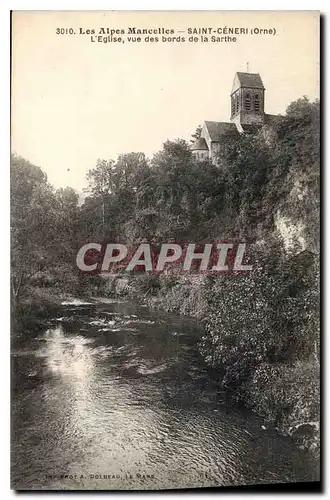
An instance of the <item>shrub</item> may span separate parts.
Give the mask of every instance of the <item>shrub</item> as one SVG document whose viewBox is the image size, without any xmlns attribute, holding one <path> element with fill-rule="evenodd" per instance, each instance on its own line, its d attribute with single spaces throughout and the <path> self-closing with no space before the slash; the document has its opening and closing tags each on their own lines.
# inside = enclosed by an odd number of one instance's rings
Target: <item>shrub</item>
<svg viewBox="0 0 330 500">
<path fill-rule="evenodd" d="M 293 365 L 286 364 L 276 365 L 263 364 L 259 365 L 249 383 L 241 388 L 241 394 L 249 405 L 270 422 L 275 425 L 288 428 L 299 424 L 317 421 L 319 420 L 320 404 L 319 389 L 319 380 L 320 376 L 318 363 L 315 360 L 311 359 L 307 361 L 299 361 Z"/>
</svg>

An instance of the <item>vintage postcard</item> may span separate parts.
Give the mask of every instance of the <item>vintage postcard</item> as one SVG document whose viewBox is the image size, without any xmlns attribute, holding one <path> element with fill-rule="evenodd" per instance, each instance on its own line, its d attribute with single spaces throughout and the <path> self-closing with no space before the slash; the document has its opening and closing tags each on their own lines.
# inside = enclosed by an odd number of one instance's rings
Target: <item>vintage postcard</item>
<svg viewBox="0 0 330 500">
<path fill-rule="evenodd" d="M 319 206 L 320 134 L 320 14 L 315 11 L 167 11 L 149 12 L 117 11 L 16 11 L 12 12 L 11 195 L 11 487 L 15 490 L 164 490 L 237 487 L 320 484 Z"/>
</svg>

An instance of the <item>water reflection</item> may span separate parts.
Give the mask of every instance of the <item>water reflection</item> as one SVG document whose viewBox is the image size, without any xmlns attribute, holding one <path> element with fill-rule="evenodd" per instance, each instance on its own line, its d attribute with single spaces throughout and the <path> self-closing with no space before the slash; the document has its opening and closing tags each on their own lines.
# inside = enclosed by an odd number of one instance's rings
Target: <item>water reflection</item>
<svg viewBox="0 0 330 500">
<path fill-rule="evenodd" d="M 14 352 L 13 445 L 13 487 L 25 489 L 155 489 L 227 485 L 317 479 L 316 465 L 310 458 L 293 447 L 291 442 L 270 431 L 262 432 L 259 419 L 227 408 L 208 381 L 204 368 L 197 363 L 195 346 L 199 333 L 195 322 L 152 313 L 148 309 L 126 304 L 111 303 L 95 307 L 83 305 L 66 305 L 53 326 L 45 331 L 44 335 Z"/>
</svg>

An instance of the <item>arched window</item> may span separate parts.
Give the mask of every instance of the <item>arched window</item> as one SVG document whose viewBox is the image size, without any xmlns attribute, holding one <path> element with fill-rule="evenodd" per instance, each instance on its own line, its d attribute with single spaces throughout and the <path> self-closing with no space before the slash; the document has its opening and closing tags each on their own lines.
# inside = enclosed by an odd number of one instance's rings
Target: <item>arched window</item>
<svg viewBox="0 0 330 500">
<path fill-rule="evenodd" d="M 257 112 L 261 111 L 260 110 L 260 96 L 259 94 L 255 94 L 254 99 L 254 110 Z"/>
<path fill-rule="evenodd" d="M 251 96 L 248 92 L 246 95 L 245 93 L 245 109 L 246 111 L 250 111 L 251 109 Z"/>
</svg>

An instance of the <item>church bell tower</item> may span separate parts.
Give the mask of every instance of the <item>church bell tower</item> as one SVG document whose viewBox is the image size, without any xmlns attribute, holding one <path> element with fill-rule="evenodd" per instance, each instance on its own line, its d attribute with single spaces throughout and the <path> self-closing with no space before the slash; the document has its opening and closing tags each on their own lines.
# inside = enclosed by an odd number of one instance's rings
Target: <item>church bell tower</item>
<svg viewBox="0 0 330 500">
<path fill-rule="evenodd" d="M 249 73 L 237 72 L 234 79 L 231 95 L 231 122 L 235 123 L 240 132 L 244 132 L 244 126 L 255 125 L 262 125 L 264 121 L 264 99 L 265 89 L 263 83 L 259 74 L 255 73 Z"/>
</svg>

